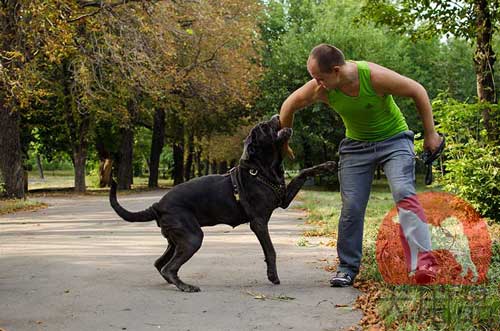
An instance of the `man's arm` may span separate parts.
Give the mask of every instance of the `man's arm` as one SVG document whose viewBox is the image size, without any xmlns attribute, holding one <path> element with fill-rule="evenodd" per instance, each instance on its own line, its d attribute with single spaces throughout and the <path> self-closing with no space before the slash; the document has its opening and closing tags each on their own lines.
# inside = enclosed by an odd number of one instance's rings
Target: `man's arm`
<svg viewBox="0 0 500 331">
<path fill-rule="evenodd" d="M 327 95 L 326 94 L 326 90 L 317 83 L 315 79 L 312 79 L 301 87 L 295 91 L 286 99 L 282 105 L 280 112 L 280 121 L 281 127 L 292 127 L 293 121 L 293 116 L 295 112 L 310 105 L 319 101 L 326 103 L 328 103 Z"/>
<path fill-rule="evenodd" d="M 279 113 L 280 125 L 282 127 L 292 127 L 293 123 L 294 113 L 299 110 L 317 102 L 323 102 L 328 104 L 328 100 L 326 90 L 318 84 L 316 80 L 312 79 L 301 87 L 292 93 L 283 103 Z M 284 145 L 285 152 L 292 158 L 294 158 L 293 152 L 286 141 Z"/>
<path fill-rule="evenodd" d="M 412 98 L 414 101 L 423 123 L 424 131 L 424 149 L 434 152 L 439 146 L 441 139 L 435 130 L 431 104 L 427 92 L 423 86 L 417 82 L 411 79 L 379 65 L 373 63 L 369 63 L 371 71 L 371 76 L 372 86 L 378 94 L 388 94 Z"/>
</svg>

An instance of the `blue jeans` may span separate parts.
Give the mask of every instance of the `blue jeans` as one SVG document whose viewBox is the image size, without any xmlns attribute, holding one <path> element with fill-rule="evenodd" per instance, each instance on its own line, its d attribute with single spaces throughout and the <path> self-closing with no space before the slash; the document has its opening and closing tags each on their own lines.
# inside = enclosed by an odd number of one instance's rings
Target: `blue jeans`
<svg viewBox="0 0 500 331">
<path fill-rule="evenodd" d="M 393 198 L 398 206 L 400 224 L 404 233 L 408 250 L 407 261 L 408 271 L 414 271 L 417 266 L 417 257 L 419 252 L 426 252 L 431 250 L 430 234 L 424 216 L 416 219 L 412 215 L 423 215 L 423 210 L 415 196 L 415 157 L 413 141 L 414 135 L 413 131 L 404 131 L 386 140 L 378 142 L 370 142 L 358 141 L 347 138 L 343 139 L 339 146 L 340 159 L 338 172 L 342 201 L 342 209 L 338 229 L 337 251 L 340 262 L 337 270 L 348 273 L 353 279 L 358 274 L 361 261 L 364 217 L 370 193 L 373 176 L 378 164 L 382 166 L 389 183 Z M 406 213 L 410 209 L 414 213 Z M 406 206 L 401 210 L 400 205 Z"/>
</svg>

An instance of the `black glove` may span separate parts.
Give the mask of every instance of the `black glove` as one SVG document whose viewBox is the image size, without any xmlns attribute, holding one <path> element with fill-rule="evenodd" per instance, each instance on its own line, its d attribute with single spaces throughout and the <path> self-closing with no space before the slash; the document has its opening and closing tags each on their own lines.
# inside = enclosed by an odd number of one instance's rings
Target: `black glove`
<svg viewBox="0 0 500 331">
<path fill-rule="evenodd" d="M 426 186 L 431 184 L 433 180 L 432 167 L 432 163 L 439 157 L 440 157 L 445 147 L 445 136 L 439 132 L 439 136 L 443 138 L 440 145 L 439 146 L 436 151 L 432 152 L 428 151 L 424 151 L 421 156 L 422 161 L 424 162 L 425 168 L 425 182 Z"/>
</svg>

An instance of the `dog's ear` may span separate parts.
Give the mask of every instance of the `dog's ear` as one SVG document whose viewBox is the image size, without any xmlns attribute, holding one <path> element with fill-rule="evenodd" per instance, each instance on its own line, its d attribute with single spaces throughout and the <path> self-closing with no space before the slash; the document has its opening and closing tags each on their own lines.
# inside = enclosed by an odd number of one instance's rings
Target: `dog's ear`
<svg viewBox="0 0 500 331">
<path fill-rule="evenodd" d="M 243 160 L 249 160 L 253 157 L 255 153 L 255 149 L 250 145 L 245 145 L 244 148 L 241 158 Z"/>
<path fill-rule="evenodd" d="M 280 125 L 279 114 L 274 114 L 276 115 L 273 115 L 270 121 L 271 121 L 271 122 L 277 130 L 279 130 L 281 126 Z"/>
</svg>

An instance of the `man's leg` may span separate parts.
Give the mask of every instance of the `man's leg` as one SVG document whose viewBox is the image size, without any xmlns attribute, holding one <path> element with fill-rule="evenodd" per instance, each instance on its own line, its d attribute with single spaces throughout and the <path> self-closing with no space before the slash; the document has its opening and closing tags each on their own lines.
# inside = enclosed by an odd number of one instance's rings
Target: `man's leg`
<svg viewBox="0 0 500 331">
<path fill-rule="evenodd" d="M 431 242 L 429 230 L 426 218 L 422 207 L 416 196 L 415 183 L 415 162 L 413 150 L 413 136 L 410 131 L 380 144 L 378 151 L 383 157 L 382 162 L 385 173 L 388 179 L 392 194 L 398 210 L 400 229 L 400 235 L 405 253 L 408 272 L 414 272 L 418 269 L 426 268 L 435 264 L 434 256 L 431 253 Z"/>
<path fill-rule="evenodd" d="M 363 228 L 365 212 L 369 196 L 375 168 L 375 156 L 373 144 L 348 140 L 346 140 L 341 144 L 340 151 L 339 178 L 342 201 L 342 208 L 338 228 L 337 251 L 340 263 L 337 269 L 337 274 L 331 280 L 332 286 L 343 286 L 350 285 L 358 273 L 362 255 Z M 346 278 L 344 274 L 346 274 L 350 277 L 350 281 L 342 281 L 342 278 Z"/>
</svg>

